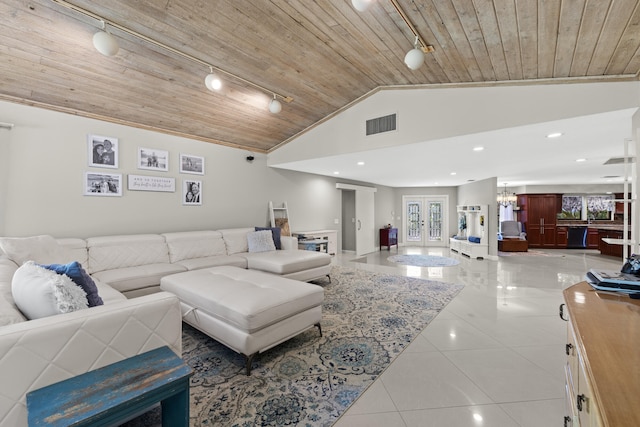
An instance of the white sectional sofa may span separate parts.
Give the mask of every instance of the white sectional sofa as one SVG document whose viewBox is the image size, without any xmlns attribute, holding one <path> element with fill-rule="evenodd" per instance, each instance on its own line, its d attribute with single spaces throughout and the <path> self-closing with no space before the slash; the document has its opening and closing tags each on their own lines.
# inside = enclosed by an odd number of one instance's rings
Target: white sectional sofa
<svg viewBox="0 0 640 427">
<path fill-rule="evenodd" d="M 179 300 L 173 293 L 160 291 L 160 279 L 171 274 L 217 266 L 231 266 L 262 271 L 298 280 L 307 281 L 329 275 L 331 258 L 328 254 L 298 250 L 296 238 L 282 237 L 282 250 L 250 253 L 246 237 L 254 228 L 231 229 L 152 234 L 56 239 L 46 236 L 18 239 L 20 244 L 7 251 L 1 240 L 13 240 L 0 237 L 0 379 L 0 427 L 27 426 L 25 393 L 164 345 L 181 355 L 182 312 Z M 105 305 L 28 321 L 13 302 L 11 285 L 14 274 L 26 259 L 42 264 L 78 261 L 95 281 Z"/>
</svg>

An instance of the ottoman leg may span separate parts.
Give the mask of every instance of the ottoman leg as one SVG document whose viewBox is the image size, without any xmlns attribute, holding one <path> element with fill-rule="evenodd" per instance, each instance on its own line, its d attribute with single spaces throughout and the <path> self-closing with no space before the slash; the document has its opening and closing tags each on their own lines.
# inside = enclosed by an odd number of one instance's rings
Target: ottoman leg
<svg viewBox="0 0 640 427">
<path fill-rule="evenodd" d="M 314 326 L 318 328 L 320 336 L 320 337 L 324 336 L 322 334 L 322 328 L 320 323 L 316 323 Z"/>
</svg>

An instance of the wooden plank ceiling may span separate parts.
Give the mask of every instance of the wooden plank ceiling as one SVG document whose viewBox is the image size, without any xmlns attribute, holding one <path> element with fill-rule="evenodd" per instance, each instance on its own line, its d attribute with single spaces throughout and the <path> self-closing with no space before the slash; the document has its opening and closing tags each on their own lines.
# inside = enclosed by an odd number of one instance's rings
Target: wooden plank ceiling
<svg viewBox="0 0 640 427">
<path fill-rule="evenodd" d="M 376 0 L 366 13 L 357 12 L 348 0 L 291 1 L 219 0 L 113 0 L 107 1 L 73 0 L 69 1 L 104 18 L 294 100 L 275 116 L 266 108 L 272 95 L 232 78 L 223 79 L 223 88 L 215 93 L 205 89 L 204 80 L 209 68 L 112 28 L 121 46 L 115 57 L 102 56 L 92 46 L 92 36 L 100 26 L 99 22 L 48 0 L 3 0 L 0 4 L 1 25 L 0 38 L 0 99 L 26 103 L 264 153 L 378 87 L 455 84 L 533 83 L 553 79 L 568 81 L 637 79 L 640 66 L 640 0 L 398 0 L 424 41 L 435 48 L 421 68 L 413 72 L 404 65 L 403 58 L 415 39 L 389 0 Z"/>
</svg>

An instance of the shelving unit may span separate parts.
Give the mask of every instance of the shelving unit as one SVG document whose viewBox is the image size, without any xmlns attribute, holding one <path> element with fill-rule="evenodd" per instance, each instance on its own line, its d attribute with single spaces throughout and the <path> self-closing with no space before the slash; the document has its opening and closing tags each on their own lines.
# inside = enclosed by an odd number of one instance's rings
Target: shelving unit
<svg viewBox="0 0 640 427">
<path fill-rule="evenodd" d="M 488 239 L 486 235 L 486 230 L 488 226 L 488 205 L 459 205 L 457 208 L 459 226 L 464 218 L 465 229 L 459 229 L 458 236 L 464 237 L 465 239 L 450 238 L 450 250 L 467 256 L 473 259 L 483 259 L 488 256 Z M 467 240 L 471 237 L 479 237 L 481 242 L 477 243 Z"/>
<path fill-rule="evenodd" d="M 327 253 L 334 256 L 337 252 L 337 230 L 316 230 L 314 231 L 298 231 L 293 233 L 294 238 L 300 236 L 298 235 L 302 235 L 307 238 L 327 240 Z"/>
</svg>

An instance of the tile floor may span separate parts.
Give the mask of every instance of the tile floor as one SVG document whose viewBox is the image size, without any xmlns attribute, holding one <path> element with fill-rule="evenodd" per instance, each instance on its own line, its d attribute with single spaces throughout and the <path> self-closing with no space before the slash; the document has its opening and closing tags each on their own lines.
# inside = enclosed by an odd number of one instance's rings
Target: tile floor
<svg viewBox="0 0 640 427">
<path fill-rule="evenodd" d="M 387 427 L 480 427 L 541 427 L 562 425 L 564 414 L 564 351 L 566 324 L 558 317 L 558 307 L 563 302 L 561 290 L 582 280 L 588 268 L 619 269 L 623 263 L 620 259 L 602 256 L 591 250 L 548 250 L 537 256 L 504 256 L 496 260 L 472 260 L 443 248 L 399 247 L 399 253 L 440 255 L 458 259 L 460 264 L 453 267 L 426 268 L 402 266 L 385 260 L 397 250 L 376 252 L 360 258 L 352 254 L 338 254 L 333 263 L 372 271 L 426 278 L 440 281 L 462 283 L 465 287 L 336 423 L 334 427 L 382 426 Z"/>
</svg>

